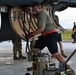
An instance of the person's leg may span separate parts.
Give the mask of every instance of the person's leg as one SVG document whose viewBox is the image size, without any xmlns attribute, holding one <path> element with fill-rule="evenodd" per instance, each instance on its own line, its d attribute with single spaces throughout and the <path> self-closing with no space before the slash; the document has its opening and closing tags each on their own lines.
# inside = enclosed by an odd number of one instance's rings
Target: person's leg
<svg viewBox="0 0 76 75">
<path fill-rule="evenodd" d="M 61 54 L 57 53 L 53 54 L 52 55 L 60 62 L 61 62 L 65 63 L 65 59 L 64 58 Z M 70 67 L 71 66 L 66 63 L 65 66 L 65 70 L 69 70 L 68 73 L 68 75 L 75 75 L 75 71 Z"/>
<path fill-rule="evenodd" d="M 65 60 L 63 56 L 59 53 L 58 52 L 57 42 L 54 42 L 54 41 L 49 45 L 51 46 L 47 46 L 49 50 L 53 57 L 54 57 L 60 62 L 65 62 Z"/>
<path fill-rule="evenodd" d="M 73 40 L 72 44 L 73 43 L 75 43 L 74 38 L 74 31 L 71 36 Z"/>
<path fill-rule="evenodd" d="M 22 55 L 22 44 L 21 39 L 17 39 L 17 47 L 19 55 L 19 59 L 25 59 L 26 57 Z"/>
<path fill-rule="evenodd" d="M 64 54 L 64 52 L 62 42 L 58 42 L 59 44 L 60 49 L 62 56 L 66 58 L 68 56 Z"/>
<path fill-rule="evenodd" d="M 61 54 L 57 53 L 54 53 L 56 54 L 52 54 L 59 62 L 63 62 L 64 64 L 65 60 L 64 58 Z M 68 70 L 70 69 L 70 71 L 68 71 L 68 75 L 75 75 L 75 74 L 74 70 L 69 66 L 71 65 L 65 64 L 65 69 Z"/>
<path fill-rule="evenodd" d="M 26 57 L 22 55 L 22 50 L 20 49 L 18 49 L 19 57 L 19 59 L 26 59 Z"/>
<path fill-rule="evenodd" d="M 45 44 L 42 36 L 41 36 L 37 39 L 39 40 L 33 41 L 32 41 L 30 46 L 32 50 L 37 50 L 37 49 L 41 50 L 45 47 L 44 43 Z M 27 71 L 32 71 L 33 67 L 31 67 L 33 66 L 29 67 L 28 66 Z"/>
<path fill-rule="evenodd" d="M 61 52 L 63 50 L 63 46 L 61 41 L 58 42 Z"/>
<path fill-rule="evenodd" d="M 60 49 L 62 56 L 66 58 L 67 57 L 64 52 L 63 48 L 62 39 L 61 33 L 59 33 L 58 36 L 57 42 L 58 42 Z"/>
<path fill-rule="evenodd" d="M 13 59 L 18 59 L 17 54 L 17 52 L 14 46 L 13 49 Z"/>
<path fill-rule="evenodd" d="M 56 53 L 52 54 L 57 60 L 61 62 L 65 62 L 65 60 L 63 56 L 59 53 Z"/>
<path fill-rule="evenodd" d="M 18 60 L 19 58 L 17 56 L 17 49 L 16 44 L 16 40 L 12 40 L 13 48 L 13 58 L 14 60 Z"/>
<path fill-rule="evenodd" d="M 46 41 L 47 45 L 47 46 L 51 54 L 60 62 L 65 63 L 65 60 L 63 56 L 59 53 L 58 52 L 57 40 L 56 39 L 57 34 L 55 33 L 53 34 L 49 36 L 47 37 L 49 38 L 45 38 L 49 40 Z M 71 69 L 71 70 L 69 74 L 70 75 L 70 74 L 74 74 L 75 73 L 73 69 L 68 65 L 67 64 L 66 62 L 65 67 L 66 65 L 66 71 L 67 69 Z"/>
<path fill-rule="evenodd" d="M 71 43 L 75 43 L 75 32 L 73 34 L 73 39 L 74 41 Z"/>
<path fill-rule="evenodd" d="M 75 33 L 75 44 L 76 42 L 76 31 Z"/>
</svg>

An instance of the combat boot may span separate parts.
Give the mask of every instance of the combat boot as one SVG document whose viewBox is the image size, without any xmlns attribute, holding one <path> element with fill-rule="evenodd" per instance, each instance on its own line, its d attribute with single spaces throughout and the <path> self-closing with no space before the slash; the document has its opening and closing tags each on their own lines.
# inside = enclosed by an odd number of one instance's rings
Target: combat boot
<svg viewBox="0 0 76 75">
<path fill-rule="evenodd" d="M 21 55 L 19 55 L 19 59 L 26 59 L 26 57 Z"/>
<path fill-rule="evenodd" d="M 16 56 L 13 56 L 14 61 L 15 60 L 19 60 L 20 59 Z"/>
<path fill-rule="evenodd" d="M 64 58 L 67 58 L 67 56 L 65 55 L 63 50 L 61 50 L 61 53 Z"/>
<path fill-rule="evenodd" d="M 19 52 L 19 59 L 26 59 L 26 57 L 22 55 L 22 51 L 21 50 L 17 51 Z"/>
<path fill-rule="evenodd" d="M 29 67 L 28 66 L 27 71 L 32 71 L 33 69 L 32 65 L 31 67 Z"/>
<path fill-rule="evenodd" d="M 75 43 L 75 39 L 74 41 L 71 43 Z"/>
</svg>

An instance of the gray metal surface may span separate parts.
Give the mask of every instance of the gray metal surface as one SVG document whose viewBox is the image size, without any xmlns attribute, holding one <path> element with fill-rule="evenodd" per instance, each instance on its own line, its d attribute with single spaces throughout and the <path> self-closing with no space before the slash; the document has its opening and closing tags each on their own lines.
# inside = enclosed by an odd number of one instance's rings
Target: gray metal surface
<svg viewBox="0 0 76 75">
<path fill-rule="evenodd" d="M 16 6 L 27 5 L 31 5 L 34 4 L 32 3 L 36 1 L 37 2 L 42 2 L 44 0 L 0 0 L 0 4 L 5 5 Z"/>
</svg>

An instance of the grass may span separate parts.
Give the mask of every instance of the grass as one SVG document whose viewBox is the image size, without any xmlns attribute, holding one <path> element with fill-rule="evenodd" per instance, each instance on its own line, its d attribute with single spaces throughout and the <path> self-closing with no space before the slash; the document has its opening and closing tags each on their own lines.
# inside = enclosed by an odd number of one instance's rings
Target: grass
<svg viewBox="0 0 76 75">
<path fill-rule="evenodd" d="M 64 40 L 72 40 L 71 36 L 72 32 L 72 30 L 70 29 L 67 30 L 61 33 L 63 41 Z"/>
</svg>

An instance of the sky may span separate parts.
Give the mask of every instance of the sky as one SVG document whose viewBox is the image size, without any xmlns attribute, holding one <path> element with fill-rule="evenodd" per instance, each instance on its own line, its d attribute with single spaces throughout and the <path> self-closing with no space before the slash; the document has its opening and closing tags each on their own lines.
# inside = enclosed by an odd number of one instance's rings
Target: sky
<svg viewBox="0 0 76 75">
<path fill-rule="evenodd" d="M 59 16 L 59 23 L 63 26 L 61 27 L 68 28 L 72 29 L 73 27 L 73 22 L 76 22 L 76 8 L 70 8 L 70 7 L 65 10 L 60 12 L 58 12 L 54 13 Z"/>
</svg>

